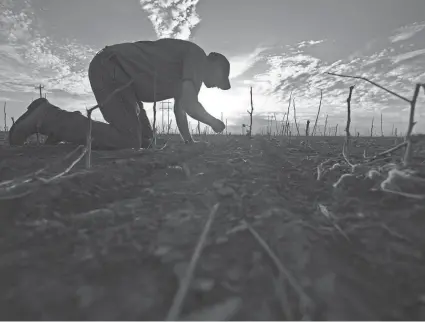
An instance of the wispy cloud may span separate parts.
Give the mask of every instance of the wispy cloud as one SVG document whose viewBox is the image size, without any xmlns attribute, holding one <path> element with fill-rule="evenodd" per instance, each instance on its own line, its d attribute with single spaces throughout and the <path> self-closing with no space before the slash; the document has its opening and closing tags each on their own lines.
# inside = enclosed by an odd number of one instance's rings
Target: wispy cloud
<svg viewBox="0 0 425 322">
<path fill-rule="evenodd" d="M 300 42 L 296 45 L 298 48 L 302 48 L 306 47 L 320 44 L 324 42 L 326 40 L 311 40 L 307 41 L 304 41 Z"/>
<path fill-rule="evenodd" d="M 153 25 L 158 38 L 174 38 L 186 40 L 190 39 L 194 28 L 199 24 L 201 20 L 196 12 L 196 6 L 199 0 L 139 0 L 142 7 L 148 14 L 148 16 Z"/>
<path fill-rule="evenodd" d="M 420 50 L 416 50 L 400 54 L 393 57 L 392 58 L 392 59 L 395 64 L 399 63 L 416 58 L 419 56 L 425 55 L 425 49 L 418 49 Z"/>
<path fill-rule="evenodd" d="M 234 79 L 242 75 L 255 65 L 254 64 L 263 58 L 261 54 L 268 48 L 262 47 L 257 47 L 253 52 L 243 55 L 233 56 L 229 58 L 231 66 L 230 73 L 230 79 Z"/>
<path fill-rule="evenodd" d="M 393 35 L 390 38 L 391 42 L 394 43 L 407 40 L 411 38 L 416 34 L 420 32 L 425 29 L 425 21 L 417 23 L 415 23 L 410 25 L 404 26 L 394 31 Z"/>
</svg>

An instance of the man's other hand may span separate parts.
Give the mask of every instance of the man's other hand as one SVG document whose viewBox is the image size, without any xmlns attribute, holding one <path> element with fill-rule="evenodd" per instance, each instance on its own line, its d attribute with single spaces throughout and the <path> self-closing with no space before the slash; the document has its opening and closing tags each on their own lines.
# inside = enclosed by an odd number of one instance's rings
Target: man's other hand
<svg viewBox="0 0 425 322">
<path fill-rule="evenodd" d="M 225 128 L 225 124 L 220 120 L 216 119 L 214 123 L 211 126 L 215 133 L 221 133 Z"/>
</svg>

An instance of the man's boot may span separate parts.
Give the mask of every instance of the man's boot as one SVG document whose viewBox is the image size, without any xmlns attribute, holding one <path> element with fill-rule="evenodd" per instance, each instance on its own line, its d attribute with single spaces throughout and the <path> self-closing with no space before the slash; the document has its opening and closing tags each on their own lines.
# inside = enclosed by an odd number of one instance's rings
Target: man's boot
<svg viewBox="0 0 425 322">
<path fill-rule="evenodd" d="M 63 110 L 58 107 L 53 105 L 46 98 L 39 98 L 32 102 L 25 113 L 17 120 L 11 128 L 9 134 L 9 141 L 10 145 L 23 145 L 28 137 L 36 132 L 54 138 L 53 142 L 66 142 L 85 146 L 88 127 L 88 119 L 79 112 L 71 112 Z M 92 147 L 95 149 L 123 149 L 132 147 L 132 143 L 127 136 L 121 133 L 109 124 L 92 120 Z"/>
</svg>

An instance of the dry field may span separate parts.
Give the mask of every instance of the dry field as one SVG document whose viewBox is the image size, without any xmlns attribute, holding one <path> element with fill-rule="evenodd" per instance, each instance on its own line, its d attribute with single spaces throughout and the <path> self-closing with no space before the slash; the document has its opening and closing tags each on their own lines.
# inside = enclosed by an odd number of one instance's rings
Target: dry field
<svg viewBox="0 0 425 322">
<path fill-rule="evenodd" d="M 176 135 L 162 151 L 93 151 L 92 168 L 86 171 L 82 160 L 69 173 L 54 180 L 43 180 L 61 172 L 75 160 L 76 155 L 65 161 L 64 156 L 76 148 L 68 145 L 54 146 L 0 147 L 0 183 L 47 168 L 26 181 L 4 182 L 0 187 L 0 319 L 5 320 L 158 320 L 178 318 L 185 320 L 292 320 L 306 319 L 351 320 L 425 320 L 425 201 L 379 190 L 379 185 L 386 177 L 385 167 L 380 169 L 383 174 L 366 177 L 364 173 L 348 177 L 336 189 L 332 186 L 348 169 L 341 154 L 344 137 L 312 137 L 309 147 L 301 143 L 302 138 L 286 139 L 218 135 L 207 137 L 208 141 L 189 146 L 182 145 Z M 394 146 L 395 138 L 358 138 L 350 155 L 352 163 L 362 161 L 364 151 L 370 156 Z M 415 145 L 414 164 L 418 178 L 425 178 L 425 146 Z M 408 185 L 401 179 L 394 184 L 406 193 L 425 194 L 425 186 L 421 180 Z M 373 163 L 377 167 L 400 159 L 401 152 L 397 151 L 388 159 Z M 318 165 L 322 174 L 317 181 Z"/>
</svg>

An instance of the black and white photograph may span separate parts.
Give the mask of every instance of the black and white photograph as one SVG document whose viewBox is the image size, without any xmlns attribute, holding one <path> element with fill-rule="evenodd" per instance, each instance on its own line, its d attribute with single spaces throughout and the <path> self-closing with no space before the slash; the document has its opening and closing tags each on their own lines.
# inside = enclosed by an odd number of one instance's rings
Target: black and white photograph
<svg viewBox="0 0 425 322">
<path fill-rule="evenodd" d="M 27 321 L 387 321 L 425 320 L 425 0 L 0 0 L 0 320 Z"/>
</svg>

